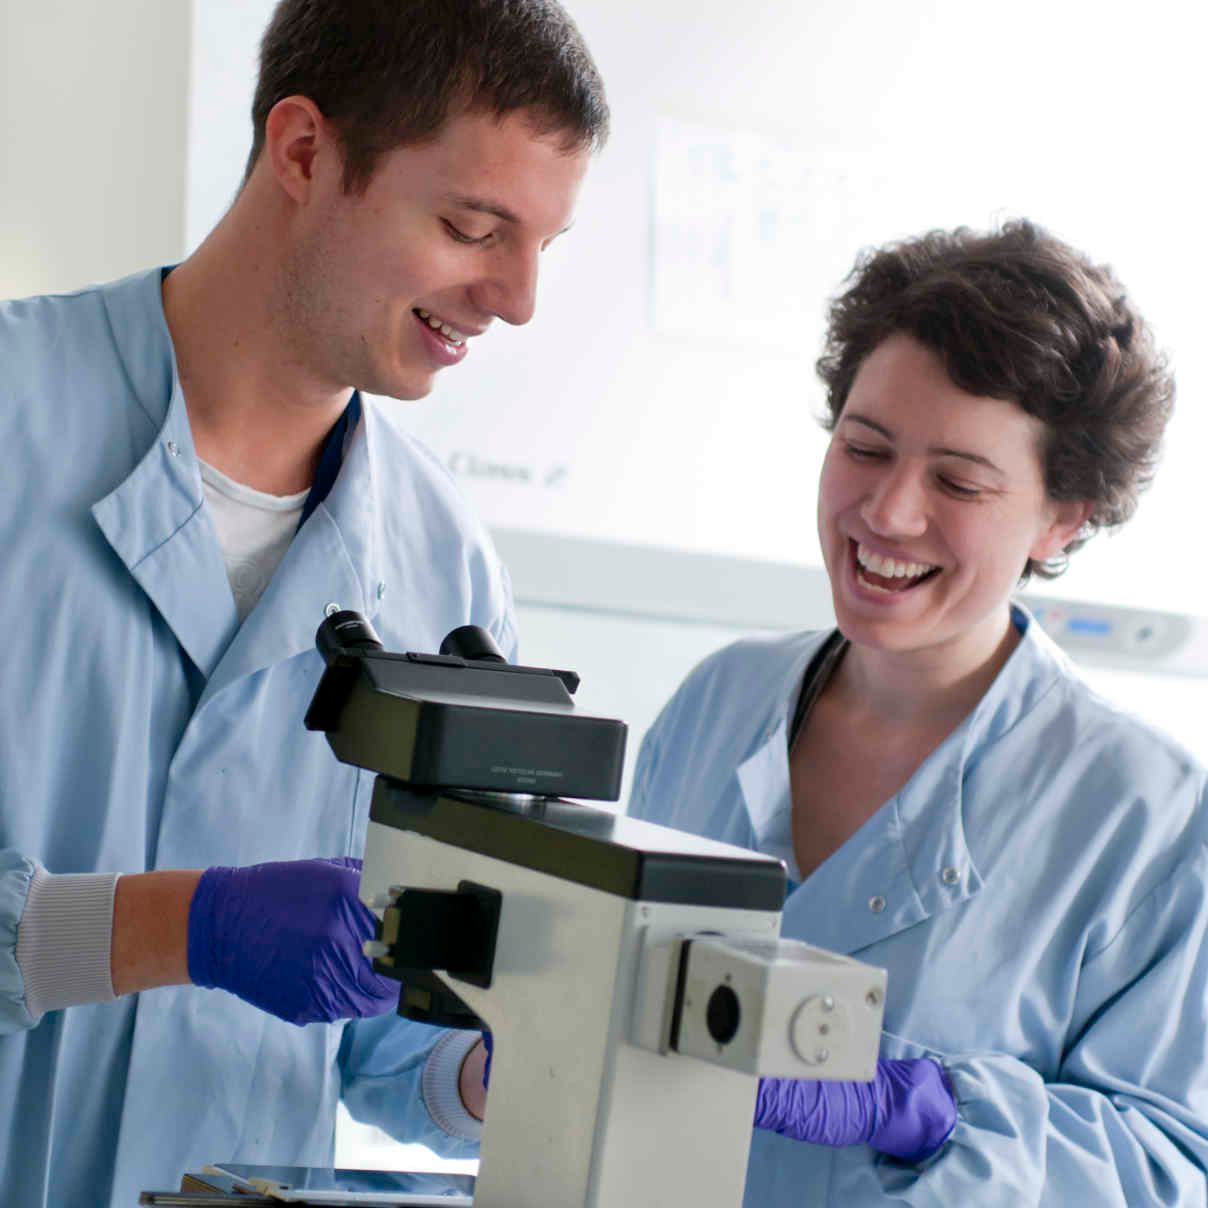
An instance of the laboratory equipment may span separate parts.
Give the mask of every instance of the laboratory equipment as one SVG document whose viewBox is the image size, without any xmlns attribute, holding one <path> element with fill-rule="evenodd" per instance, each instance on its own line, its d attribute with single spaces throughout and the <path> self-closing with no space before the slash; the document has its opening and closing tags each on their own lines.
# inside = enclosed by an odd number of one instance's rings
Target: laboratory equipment
<svg viewBox="0 0 1208 1208">
<path fill-rule="evenodd" d="M 575 712 L 573 673 L 508 665 L 482 630 L 454 630 L 437 654 L 386 652 L 365 618 L 343 611 L 325 620 L 316 639 L 328 665 L 306 716 L 307 727 L 325 732 L 337 757 L 376 772 L 360 893 L 380 919 L 380 935 L 368 948 L 378 971 L 401 980 L 399 1013 L 435 1025 L 491 1029 L 496 1043 L 475 1204 L 479 1208 L 638 1208 L 675 1203 L 734 1208 L 741 1202 L 758 1076 L 866 1080 L 875 1072 L 885 991 L 884 971 L 778 936 L 786 873 L 778 860 L 565 799 L 613 800 L 619 789 L 626 731 L 621 722 Z"/>
</svg>

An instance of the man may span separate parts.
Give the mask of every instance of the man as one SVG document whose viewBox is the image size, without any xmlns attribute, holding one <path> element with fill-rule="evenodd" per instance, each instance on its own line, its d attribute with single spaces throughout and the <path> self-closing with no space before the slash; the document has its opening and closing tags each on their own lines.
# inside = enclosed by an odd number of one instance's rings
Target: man
<svg viewBox="0 0 1208 1208">
<path fill-rule="evenodd" d="M 509 654 L 515 648 L 509 586 L 486 537 L 439 466 L 360 391 L 415 400 L 499 318 L 515 325 L 532 317 L 540 252 L 569 225 L 582 175 L 608 124 L 602 85 L 579 34 L 555 0 L 282 0 L 264 37 L 248 174 L 237 201 L 186 262 L 69 296 L 0 303 L 0 423 L 10 468 L 0 479 L 3 616 L 13 637 L 0 694 L 0 1187 L 6 1204 L 133 1204 L 139 1187 L 170 1183 L 185 1168 L 216 1159 L 329 1164 L 338 1094 L 359 1114 L 416 1139 L 469 1119 L 455 1088 L 476 1082 L 468 1041 L 386 1016 L 398 988 L 376 977 L 358 950 L 370 924 L 355 894 L 372 777 L 339 763 L 301 720 L 322 668 L 312 637 L 325 612 L 343 606 L 369 615 L 389 648 L 433 649 L 453 626 L 483 624 Z M 295 1024 L 372 1016 L 340 1027 Z"/>
</svg>

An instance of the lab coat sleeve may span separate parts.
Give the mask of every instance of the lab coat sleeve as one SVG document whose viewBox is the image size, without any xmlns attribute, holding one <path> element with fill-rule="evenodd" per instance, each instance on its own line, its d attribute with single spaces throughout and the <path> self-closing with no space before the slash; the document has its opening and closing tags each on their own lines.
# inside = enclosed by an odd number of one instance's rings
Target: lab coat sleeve
<svg viewBox="0 0 1208 1208">
<path fill-rule="evenodd" d="M 393 1013 L 347 1023 L 339 1052 L 343 1099 L 353 1118 L 377 1126 L 401 1142 L 422 1144 L 444 1158 L 478 1157 L 477 1142 L 448 1134 L 435 1120 L 424 1095 L 424 1070 L 433 1051 L 449 1031 L 410 1021 Z"/>
<path fill-rule="evenodd" d="M 677 703 L 678 695 L 666 705 L 643 737 L 635 763 L 632 784 L 626 808 L 627 815 L 634 818 L 664 822 L 663 817 L 653 817 L 652 790 L 658 770 L 661 751 L 661 736 Z"/>
<path fill-rule="evenodd" d="M 489 631 L 508 662 L 516 662 L 518 654 L 518 636 L 515 618 L 512 584 L 506 567 L 500 561 L 497 565 L 499 580 L 499 586 L 502 599 L 500 608 L 494 620 L 490 626 Z"/>
<path fill-rule="evenodd" d="M 934 1055 L 946 1065 L 958 1102 L 958 1123 L 947 1145 L 924 1167 L 909 1167 L 881 1157 L 863 1171 L 880 1185 L 881 1202 L 940 1208 L 951 1204 L 1069 1206 L 1204 1205 L 1208 1187 L 1208 851 L 1201 847 L 1174 875 L 1143 900 L 1109 944 L 1082 961 L 1066 1054 L 1052 1082 L 1020 1059 L 996 1054 L 950 1055 L 906 1045 L 889 1056 Z"/>
<path fill-rule="evenodd" d="M 37 1022 L 27 1009 L 25 984 L 16 956 L 18 929 L 36 867 L 33 861 L 11 849 L 0 849 L 0 1036 L 29 1029 Z"/>
</svg>

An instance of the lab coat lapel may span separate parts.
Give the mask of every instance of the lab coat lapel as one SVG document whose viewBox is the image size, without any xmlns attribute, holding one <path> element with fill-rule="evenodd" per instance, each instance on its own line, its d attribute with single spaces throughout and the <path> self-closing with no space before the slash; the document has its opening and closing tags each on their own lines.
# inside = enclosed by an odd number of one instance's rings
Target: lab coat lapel
<svg viewBox="0 0 1208 1208">
<path fill-rule="evenodd" d="M 993 688 L 978 708 L 930 754 L 898 794 L 887 802 L 789 896 L 784 911 L 784 932 L 827 949 L 851 955 L 932 918 L 936 913 L 960 904 L 981 890 L 982 878 L 966 842 L 963 820 L 963 794 L 966 765 L 984 740 L 987 716 L 995 716 Z"/>
<path fill-rule="evenodd" d="M 91 509 L 101 531 L 204 676 L 211 674 L 236 631 L 237 620 L 226 572 L 208 514 L 204 508 L 199 469 L 160 298 L 159 269 L 114 290 L 105 302 L 115 314 L 115 337 L 136 401 L 159 432 L 129 476 Z"/>
<path fill-rule="evenodd" d="M 737 767 L 736 776 L 746 810 L 751 833 L 748 842 L 759 850 L 782 860 L 794 879 L 798 876 L 792 840 L 791 796 L 788 742 L 789 729 L 795 712 L 806 669 L 830 634 L 819 631 L 797 654 L 771 699 L 771 713 L 766 717 L 749 719 L 757 728 L 749 754 Z"/>
<path fill-rule="evenodd" d="M 849 955 L 928 919 L 931 907 L 918 893 L 905 858 L 897 797 L 887 803 L 800 885 L 787 897 L 783 917 L 783 933 L 826 949 Z"/>
<path fill-rule="evenodd" d="M 787 754 L 787 727 L 783 717 L 769 726 L 766 740 L 735 770 L 752 832 L 752 847 L 784 861 L 791 875 L 795 875 L 795 859 L 792 847 L 790 781 Z"/>
<path fill-rule="evenodd" d="M 315 648 L 315 635 L 327 612 L 336 608 L 356 610 L 372 620 L 380 605 L 377 591 L 380 537 L 371 453 L 374 419 L 367 413 L 351 439 L 339 475 L 326 500 L 320 504 L 295 537 L 260 600 L 243 623 L 207 683 L 198 709 L 232 683 Z"/>
</svg>

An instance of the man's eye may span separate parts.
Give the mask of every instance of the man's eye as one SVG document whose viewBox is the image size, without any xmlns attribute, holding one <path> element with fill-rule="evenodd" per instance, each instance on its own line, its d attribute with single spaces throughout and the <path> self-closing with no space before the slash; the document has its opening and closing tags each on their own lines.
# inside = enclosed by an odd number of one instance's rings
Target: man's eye
<svg viewBox="0 0 1208 1208">
<path fill-rule="evenodd" d="M 441 219 L 446 231 L 455 242 L 468 245 L 481 245 L 487 242 L 491 237 L 490 233 L 482 236 L 473 236 L 461 230 L 452 223 L 446 219 Z"/>
</svg>

